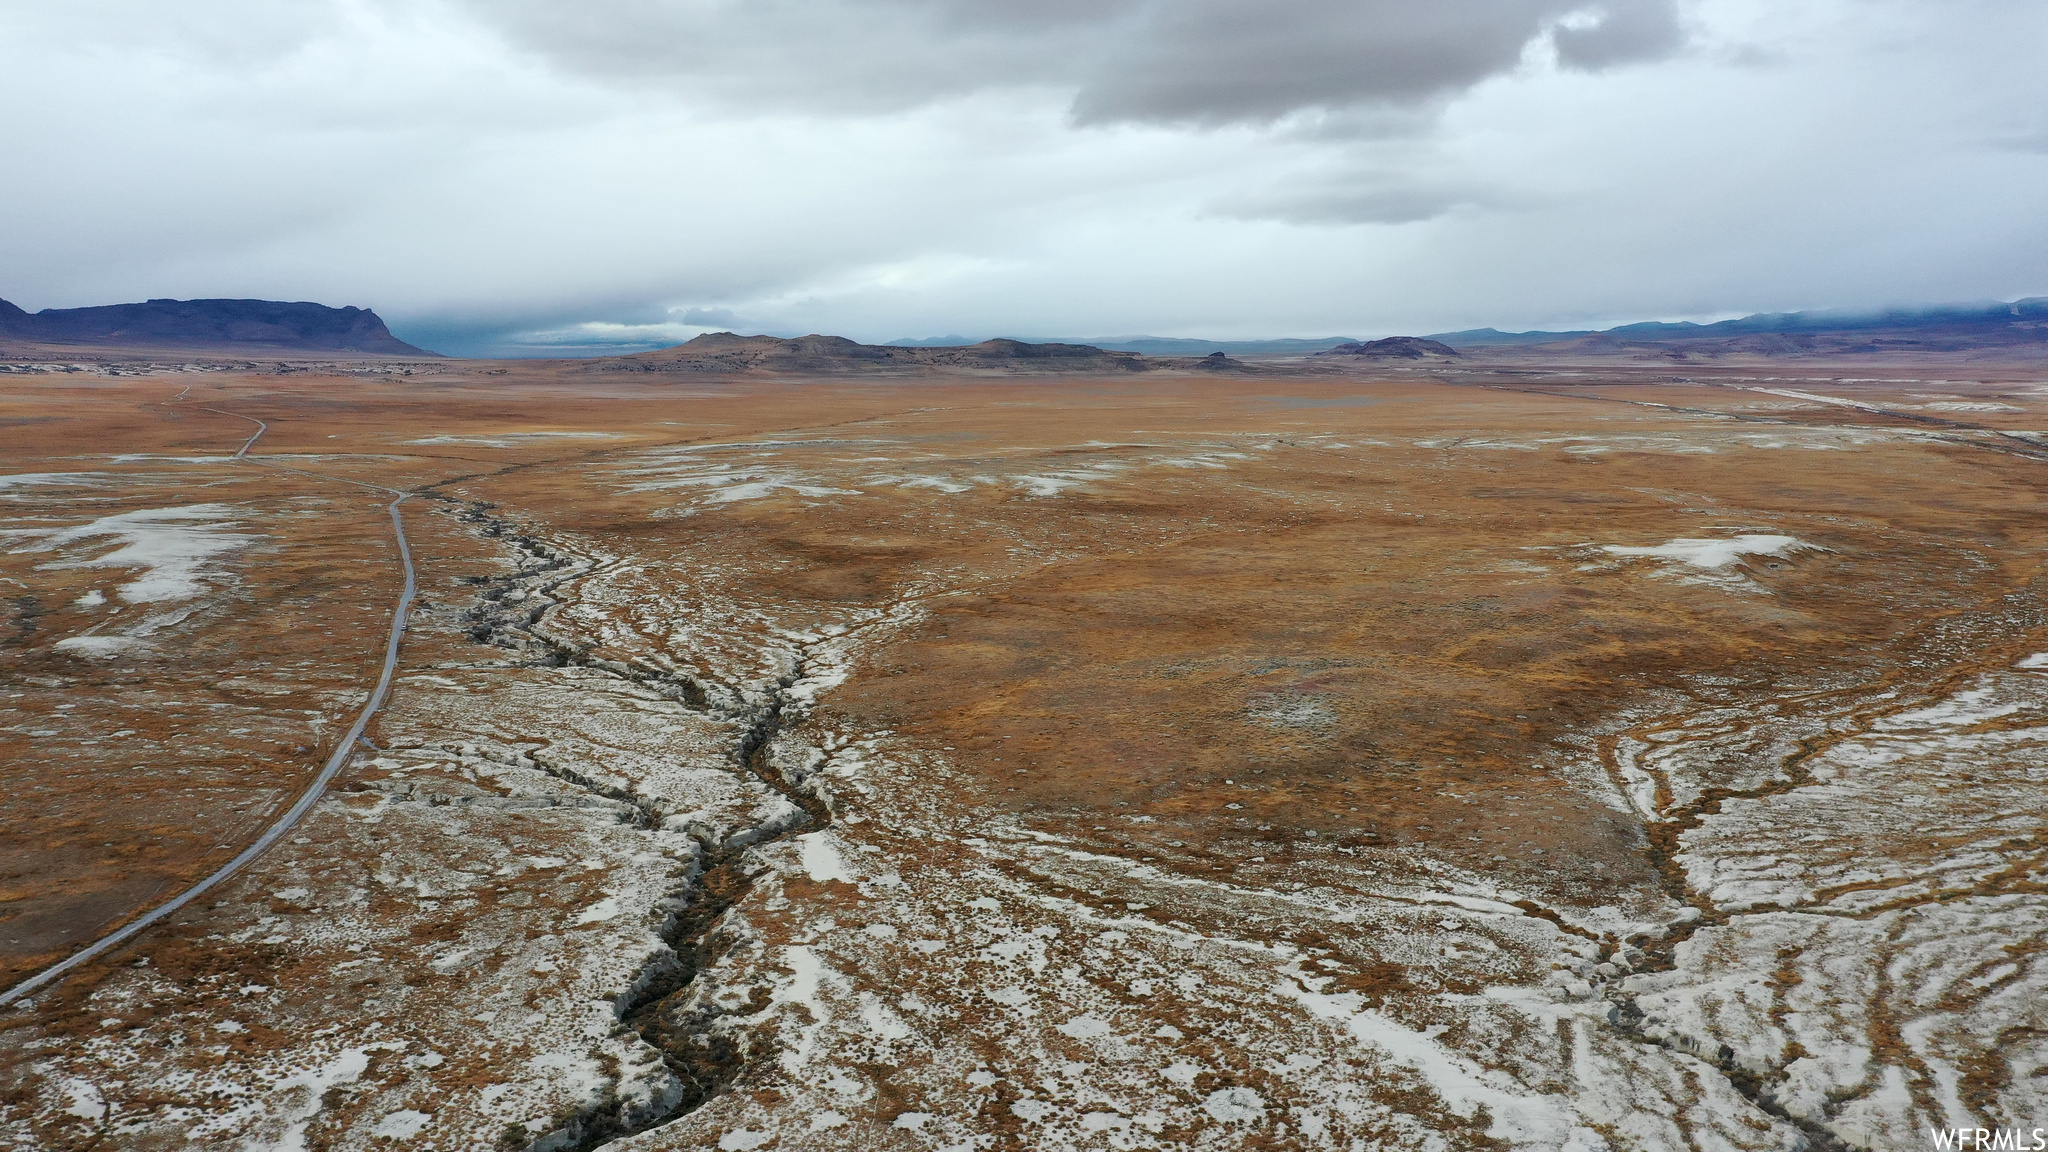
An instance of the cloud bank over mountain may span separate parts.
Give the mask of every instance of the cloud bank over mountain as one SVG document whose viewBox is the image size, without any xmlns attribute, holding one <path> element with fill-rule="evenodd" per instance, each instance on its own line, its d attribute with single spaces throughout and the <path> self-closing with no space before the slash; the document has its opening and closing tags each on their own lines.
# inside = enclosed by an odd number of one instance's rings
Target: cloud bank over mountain
<svg viewBox="0 0 2048 1152">
<path fill-rule="evenodd" d="M 157 297 L 336 299 L 376 306 L 403 339 L 453 351 L 649 347 L 710 330 L 833 331 L 872 341 L 956 332 L 1026 336 L 1089 330 L 1247 337 L 1598 324 L 1624 319 L 2038 294 L 2048 227 L 2048 83 L 2037 66 L 2048 10 L 1990 0 L 1829 2 L 1791 7 L 1726 0 L 1481 0 L 1420 6 L 1392 0 L 991 5 L 955 0 L 604 0 L 573 6 L 514 0 L 324 0 L 288 7 L 238 0 L 81 2 L 0 10 L 0 97 L 21 110 L 0 132 L 16 178 L 0 195 L 14 226 L 0 236 L 1 293 L 33 309 Z"/>
</svg>

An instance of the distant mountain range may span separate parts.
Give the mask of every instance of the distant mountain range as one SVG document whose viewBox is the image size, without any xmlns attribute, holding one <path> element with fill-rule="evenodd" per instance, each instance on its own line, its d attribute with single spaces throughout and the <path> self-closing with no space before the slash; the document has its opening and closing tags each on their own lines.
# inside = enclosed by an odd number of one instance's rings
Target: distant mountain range
<svg viewBox="0 0 2048 1152">
<path fill-rule="evenodd" d="M 1143 336 L 1059 338 L 1051 342 L 1088 346 L 1110 351 L 1130 352 L 1150 357 L 1202 357 L 1217 353 L 1228 355 L 1309 355 L 1344 344 L 1356 342 L 1356 338 L 1339 336 L 1313 339 L 1285 339 L 1229 341 Z M 929 339 L 897 339 L 883 346 L 922 348 L 961 346 L 973 343 L 967 336 L 948 335 Z"/>
<path fill-rule="evenodd" d="M 1043 374 L 1089 372 L 1141 372 L 1166 369 L 1230 372 L 1246 366 L 1219 353 L 1197 358 L 1154 358 L 1087 345 L 994 339 L 966 345 L 905 346 L 861 344 L 843 337 L 818 335 L 787 338 L 719 333 L 703 334 L 679 346 L 592 361 L 587 371 L 607 371 L 828 375 L 913 375 L 935 373 Z"/>
<path fill-rule="evenodd" d="M 1799 351 L 1840 352 L 1923 349 L 1950 350 L 1966 347 L 2048 343 L 2048 297 L 2031 297 L 2017 300 L 1868 311 L 1826 310 L 1757 314 L 1715 323 L 1641 322 L 1600 330 L 1503 332 L 1488 328 L 1434 334 L 1431 338 L 1459 348 L 1511 345 L 1575 345 L 1590 349 L 1636 346 L 1723 346 L 1729 351 L 1779 353 Z"/>
<path fill-rule="evenodd" d="M 1390 337 L 1372 341 L 1342 344 L 1314 354 L 1319 357 L 1359 357 L 1369 359 L 1395 359 L 1422 360 L 1434 357 L 1440 358 L 1457 357 L 1461 354 L 1451 346 L 1433 339 L 1412 337 Z"/>
<path fill-rule="evenodd" d="M 1715 323 L 1644 322 L 1597 330 L 1503 332 L 1490 327 L 1368 342 L 1351 337 L 1227 341 L 1133 336 L 1028 342 L 1004 338 L 975 342 L 958 335 L 867 345 L 829 335 L 785 338 L 714 333 L 668 349 L 600 359 L 649 370 L 821 371 L 1141 371 L 1156 368 L 1234 369 L 1237 356 L 1308 357 L 1326 354 L 1379 358 L 1525 348 L 1545 354 L 1712 356 L 1727 354 L 1781 355 L 1974 350 L 2031 347 L 2048 352 L 2048 296 L 2010 301 L 1864 311 L 1830 310 L 1759 314 Z M 28 312 L 0 299 L 0 343 L 71 349 L 195 351 L 247 355 L 292 353 L 415 358 L 439 355 L 398 340 L 371 309 L 240 299 L 154 300 L 141 303 Z M 1434 341 L 1435 349 L 1399 342 Z"/>
<path fill-rule="evenodd" d="M 1622 350 L 1632 346 L 1709 345 L 1734 341 L 1726 350 L 1777 353 L 1800 351 L 1873 351 L 1887 348 L 1945 350 L 1971 346 L 2048 343 L 2048 296 L 2016 300 L 1869 311 L 1829 310 L 1755 314 L 1718 323 L 1640 322 L 1602 330 L 1543 330 L 1508 332 L 1488 328 L 1432 333 L 1422 337 L 1457 350 L 1522 345 L 1577 345 L 1576 350 Z M 1363 341 L 1356 337 L 1227 341 L 1141 336 L 1066 339 L 1061 341 L 1153 356 L 1197 356 L 1218 352 L 1233 356 L 1307 356 Z M 969 343 L 966 337 L 952 335 L 930 339 L 891 341 L 893 347 L 943 347 Z"/>
<path fill-rule="evenodd" d="M 0 341 L 87 348 L 234 351 L 249 353 L 309 352 L 408 357 L 439 356 L 396 339 L 373 310 L 354 307 L 335 308 L 315 303 L 232 299 L 175 300 L 155 299 L 140 303 L 29 312 L 0 299 Z"/>
</svg>

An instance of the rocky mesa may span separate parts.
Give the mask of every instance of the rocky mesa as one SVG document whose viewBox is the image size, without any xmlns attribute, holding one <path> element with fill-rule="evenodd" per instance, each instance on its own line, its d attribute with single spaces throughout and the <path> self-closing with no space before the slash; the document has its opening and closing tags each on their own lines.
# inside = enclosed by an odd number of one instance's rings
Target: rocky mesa
<svg viewBox="0 0 2048 1152">
<path fill-rule="evenodd" d="M 151 299 L 146 302 L 28 312 L 5 300 L 0 300 L 0 344 L 124 350 L 231 351 L 246 353 L 305 352 L 364 356 L 433 357 L 439 355 L 397 339 L 373 310 L 351 306 L 338 308 L 316 303 L 239 299 Z"/>
</svg>

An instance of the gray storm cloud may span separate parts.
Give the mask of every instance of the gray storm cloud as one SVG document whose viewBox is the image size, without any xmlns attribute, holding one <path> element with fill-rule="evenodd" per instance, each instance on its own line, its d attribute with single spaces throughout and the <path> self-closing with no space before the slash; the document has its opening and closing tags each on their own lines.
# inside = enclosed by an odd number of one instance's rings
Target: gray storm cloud
<svg viewBox="0 0 2048 1152">
<path fill-rule="evenodd" d="M 1219 123 L 1271 121 L 1305 109 L 1334 110 L 1366 105 L 1420 102 L 1454 92 L 1516 66 L 1531 43 L 1554 31 L 1558 20 L 1583 6 L 1528 0 L 1419 4 L 1393 1 L 1248 5 L 1214 1 L 1159 8 L 1141 35 L 1133 36 L 1102 71 L 1086 78 L 1073 110 L 1081 123 L 1132 121 Z M 1642 21 L 1676 27 L 1670 0 L 1622 3 L 1596 17 L 1597 28 Z M 1678 46 L 1678 38 L 1623 37 L 1602 66 L 1666 55 Z"/>
<path fill-rule="evenodd" d="M 1620 64 L 1663 56 L 1677 49 L 1685 39 L 1673 6 L 1668 4 L 1615 5 L 1600 11 L 1596 20 L 1562 26 L 1553 33 L 1559 62 L 1568 67 L 1591 71 Z"/>
<path fill-rule="evenodd" d="M 807 3 L 734 4 L 720 0 L 601 0 L 575 5 L 476 1 L 469 11 L 529 51 L 593 79 L 666 83 L 738 100 L 831 114 L 898 108 L 997 87 L 1043 86 L 1073 92 L 1071 112 L 1078 123 L 1264 124 L 1300 111 L 1411 104 L 1442 97 L 1515 67 L 1531 45 L 1554 35 L 1572 65 L 1594 69 L 1664 57 L 1683 42 L 1674 0 L 1617 0 L 1594 7 L 1572 0 L 1293 0 L 1248 4 L 1235 0 L 1108 0 L 1100 3 L 992 4 L 952 0 L 823 0 Z"/>
</svg>

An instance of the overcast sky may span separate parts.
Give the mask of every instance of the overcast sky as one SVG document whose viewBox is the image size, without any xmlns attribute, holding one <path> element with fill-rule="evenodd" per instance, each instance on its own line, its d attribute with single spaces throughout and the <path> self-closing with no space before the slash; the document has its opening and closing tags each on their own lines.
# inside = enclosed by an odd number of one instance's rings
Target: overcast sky
<svg viewBox="0 0 2048 1152">
<path fill-rule="evenodd" d="M 2048 294 L 2048 5 L 2034 0 L 1030 0 L 0 0 L 0 294 L 31 310 L 164 297 L 264 297 L 374 306 L 401 336 L 452 353 L 671 343 L 705 330 L 839 333 L 868 341 L 936 336 L 1372 336 L 1490 325 L 1510 329 Z"/>
</svg>

